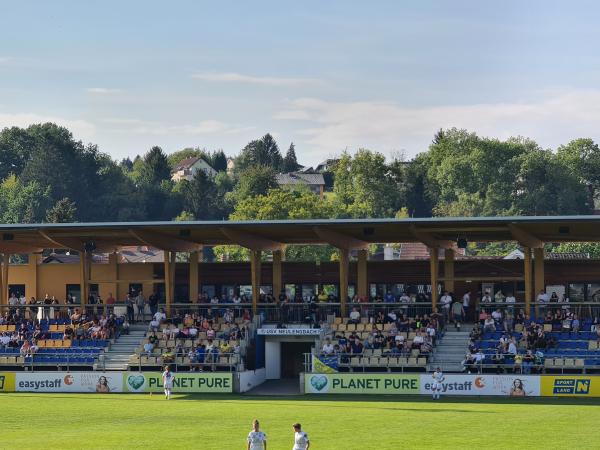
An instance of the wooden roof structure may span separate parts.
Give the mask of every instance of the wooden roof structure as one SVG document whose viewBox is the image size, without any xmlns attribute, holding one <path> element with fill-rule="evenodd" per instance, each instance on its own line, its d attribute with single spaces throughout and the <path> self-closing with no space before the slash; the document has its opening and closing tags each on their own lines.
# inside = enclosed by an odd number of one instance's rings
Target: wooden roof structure
<svg viewBox="0 0 600 450">
<path fill-rule="evenodd" d="M 420 242 L 430 247 L 451 248 L 460 239 L 475 242 L 516 241 L 525 247 L 541 248 L 545 242 L 589 242 L 600 241 L 600 216 L 519 216 L 515 217 L 482 217 L 379 219 L 286 220 L 262 221 L 115 222 L 97 223 L 37 224 L 0 224 L 0 253 L 34 253 L 46 248 L 63 248 L 81 251 L 86 249 L 104 252 L 111 252 L 127 246 L 146 245 L 169 251 L 180 252 L 196 251 L 205 245 L 236 244 L 255 250 L 272 250 L 279 249 L 288 244 L 329 244 L 342 249 L 363 249 L 372 243 L 389 243 Z"/>
</svg>

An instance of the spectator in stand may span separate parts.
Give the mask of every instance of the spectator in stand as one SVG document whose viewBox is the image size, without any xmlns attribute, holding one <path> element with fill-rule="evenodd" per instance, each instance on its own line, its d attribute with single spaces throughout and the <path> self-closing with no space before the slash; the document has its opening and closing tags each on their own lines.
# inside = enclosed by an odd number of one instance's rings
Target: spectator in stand
<svg viewBox="0 0 600 450">
<path fill-rule="evenodd" d="M 495 323 L 496 327 L 497 328 L 501 327 L 503 320 L 502 321 L 503 317 L 501 310 L 498 307 L 496 310 L 492 312 L 492 315 L 491 315 Z"/>
<path fill-rule="evenodd" d="M 534 357 L 531 350 L 527 350 L 527 351 L 523 358 L 522 363 L 522 373 L 527 375 L 531 374 L 531 371 L 533 367 L 535 358 Z"/>
<path fill-rule="evenodd" d="M 446 319 L 447 322 L 449 318 L 450 309 L 452 302 L 452 297 L 449 292 L 445 291 L 443 295 L 440 300 L 440 302 L 445 319 Z"/>
<path fill-rule="evenodd" d="M 153 291 L 150 295 L 148 299 L 148 303 L 150 310 L 151 316 L 153 316 L 157 313 L 158 309 L 158 295 Z"/>
<path fill-rule="evenodd" d="M 112 312 L 112 308 L 113 308 L 116 302 L 116 300 L 113 295 L 112 293 L 109 293 L 107 298 L 106 299 L 105 303 L 107 306 L 109 310 L 109 312 Z"/>
<path fill-rule="evenodd" d="M 488 304 L 492 303 L 492 298 L 489 291 L 486 291 L 482 297 L 481 302 L 483 304 Z"/>
<path fill-rule="evenodd" d="M 31 346 L 28 340 L 25 340 L 22 345 L 20 349 L 20 355 L 23 356 L 30 356 L 31 354 Z"/>
<path fill-rule="evenodd" d="M 471 297 L 471 291 L 469 290 L 463 295 L 462 300 L 462 304 L 465 317 L 465 321 L 469 319 L 470 306 L 471 300 L 470 295 Z"/>
<path fill-rule="evenodd" d="M 496 330 L 496 325 L 494 320 L 491 316 L 487 316 L 484 323 L 484 332 L 495 332 Z"/>
<path fill-rule="evenodd" d="M 452 315 L 452 319 L 455 325 L 456 330 L 457 329 L 461 329 L 460 328 L 465 316 L 465 311 L 460 301 L 456 300 L 452 305 L 451 309 Z"/>
<path fill-rule="evenodd" d="M 144 321 L 145 319 L 145 308 L 146 302 L 145 298 L 141 289 L 140 289 L 135 299 L 135 303 L 137 307 L 137 314 L 136 319 L 139 320 Z"/>
<path fill-rule="evenodd" d="M 128 320 L 131 323 L 135 323 L 134 310 L 134 301 L 131 295 L 131 294 L 128 293 L 126 297 L 125 302 Z"/>
<path fill-rule="evenodd" d="M 159 330 L 160 324 L 159 319 L 158 321 L 156 317 L 157 316 L 153 317 L 149 324 L 149 330 L 155 332 Z"/>
<path fill-rule="evenodd" d="M 387 291 L 386 296 L 385 294 L 384 301 L 387 303 L 393 303 L 396 301 L 395 297 L 392 293 L 391 291 Z"/>
<path fill-rule="evenodd" d="M 10 341 L 10 334 L 9 336 L 8 332 L 5 332 L 0 335 L 0 348 L 4 350 L 8 348 L 8 345 Z"/>
<path fill-rule="evenodd" d="M 496 372 L 497 374 L 501 374 L 505 372 L 503 365 L 504 363 L 504 356 L 503 352 L 499 349 L 497 349 L 495 354 L 491 358 L 493 362 L 496 366 Z"/>
<path fill-rule="evenodd" d="M 498 290 L 495 295 L 494 298 L 495 303 L 503 303 L 505 299 L 505 297 L 502 291 L 503 290 Z"/>
<path fill-rule="evenodd" d="M 580 328 L 580 322 L 576 315 L 574 314 L 573 313 L 573 318 L 571 324 L 571 330 L 574 332 L 579 332 Z"/>
<path fill-rule="evenodd" d="M 515 355 L 518 353 L 516 343 L 514 337 L 511 337 L 511 338 L 508 343 L 507 353 L 514 356 Z"/>
<path fill-rule="evenodd" d="M 362 354 L 364 346 L 363 345 L 357 337 L 355 340 L 351 342 L 351 353 L 354 354 Z"/>
<path fill-rule="evenodd" d="M 413 339 L 412 346 L 413 349 L 420 349 L 421 345 L 424 343 L 424 339 L 420 331 L 417 331 L 417 332 Z"/>
<path fill-rule="evenodd" d="M 356 307 L 354 307 L 351 312 L 349 316 L 350 320 L 349 319 L 349 323 L 356 324 L 360 323 L 360 319 L 361 319 L 360 313 Z"/>
<path fill-rule="evenodd" d="M 333 355 L 334 351 L 334 346 L 329 338 L 328 337 L 322 347 L 322 354 L 326 356 L 330 356 Z"/>
<path fill-rule="evenodd" d="M 166 314 L 165 310 L 161 308 L 160 311 L 158 311 L 153 314 L 153 318 L 160 323 L 166 320 Z"/>
<path fill-rule="evenodd" d="M 537 297 L 537 302 L 541 305 L 539 306 L 540 312 L 540 314 L 543 315 L 545 309 L 545 305 L 549 302 L 549 297 L 547 293 L 546 293 L 544 289 L 541 289 Z"/>
</svg>

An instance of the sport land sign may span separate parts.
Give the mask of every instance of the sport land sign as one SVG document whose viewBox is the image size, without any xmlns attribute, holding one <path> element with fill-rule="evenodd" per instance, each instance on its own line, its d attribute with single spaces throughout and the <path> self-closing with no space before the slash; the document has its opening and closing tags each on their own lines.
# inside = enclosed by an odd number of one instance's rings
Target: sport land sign
<svg viewBox="0 0 600 450">
<path fill-rule="evenodd" d="M 231 373 L 180 373 L 174 373 L 173 390 L 174 393 L 233 393 L 233 377 Z M 122 375 L 123 391 L 132 393 L 159 392 L 163 391 L 162 375 L 158 372 L 124 372 Z"/>
</svg>

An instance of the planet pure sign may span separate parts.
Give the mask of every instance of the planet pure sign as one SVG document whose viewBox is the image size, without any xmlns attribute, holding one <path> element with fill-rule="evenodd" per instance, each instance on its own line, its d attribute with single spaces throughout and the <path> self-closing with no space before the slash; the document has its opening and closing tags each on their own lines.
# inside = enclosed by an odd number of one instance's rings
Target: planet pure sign
<svg viewBox="0 0 600 450">
<path fill-rule="evenodd" d="M 335 374 L 306 374 L 305 379 L 305 392 L 315 394 L 419 394 L 420 379 L 418 374 L 413 375 L 369 374 L 348 374 L 339 373 Z"/>
<path fill-rule="evenodd" d="M 233 393 L 233 377 L 231 373 L 200 373 L 196 374 L 183 372 L 185 373 L 174 373 L 175 377 L 173 383 L 173 392 L 178 393 Z M 161 392 L 163 388 L 161 373 L 155 372 L 127 372 L 123 374 L 123 391 L 135 393 L 152 392 Z"/>
</svg>

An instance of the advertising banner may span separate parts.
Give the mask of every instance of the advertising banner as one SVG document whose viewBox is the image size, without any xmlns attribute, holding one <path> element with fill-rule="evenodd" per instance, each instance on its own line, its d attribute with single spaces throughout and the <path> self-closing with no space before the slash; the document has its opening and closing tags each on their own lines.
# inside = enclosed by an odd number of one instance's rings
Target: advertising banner
<svg viewBox="0 0 600 450">
<path fill-rule="evenodd" d="M 175 377 L 173 383 L 173 393 L 233 393 L 233 377 L 232 373 L 197 373 L 181 372 L 179 373 L 174 373 Z M 126 372 L 122 374 L 122 384 L 124 392 L 138 393 L 151 392 L 162 392 L 163 388 L 161 372 Z"/>
<path fill-rule="evenodd" d="M 14 392 L 15 388 L 15 374 L 13 373 L 6 373 L 0 372 L 0 392 Z"/>
<path fill-rule="evenodd" d="M 516 397 L 535 396 L 540 396 L 540 377 L 527 375 L 494 375 L 490 374 L 474 375 L 444 375 L 444 381 L 441 383 L 442 387 L 441 395 L 508 396 Z M 420 394 L 431 394 L 433 382 L 432 374 L 420 374 Z"/>
<path fill-rule="evenodd" d="M 257 330 L 257 335 L 274 336 L 318 336 L 322 331 L 321 329 L 303 328 L 285 328 L 281 329 L 277 328 L 261 328 Z"/>
<path fill-rule="evenodd" d="M 394 395 L 403 394 L 419 394 L 419 375 L 397 374 L 340 373 L 332 374 L 325 374 L 307 373 L 305 376 L 305 393 L 312 394 L 390 394 Z"/>
<path fill-rule="evenodd" d="M 600 377 L 596 376 L 585 376 L 564 375 L 560 376 L 547 376 L 541 377 L 541 396 L 558 396 L 581 397 L 600 397 Z"/>
<path fill-rule="evenodd" d="M 15 375 L 15 391 L 20 392 L 56 392 L 101 393 L 122 392 L 122 372 L 104 373 L 103 372 L 74 372 L 70 373 L 60 372 L 17 372 Z"/>
</svg>

